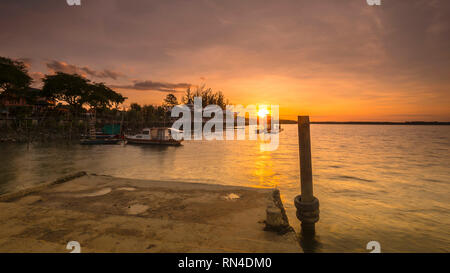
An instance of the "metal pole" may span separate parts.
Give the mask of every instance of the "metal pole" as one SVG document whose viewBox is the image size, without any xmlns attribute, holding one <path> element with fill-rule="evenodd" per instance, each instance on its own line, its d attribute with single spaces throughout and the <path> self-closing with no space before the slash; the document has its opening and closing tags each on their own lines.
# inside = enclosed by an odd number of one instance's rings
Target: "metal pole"
<svg viewBox="0 0 450 273">
<path fill-rule="evenodd" d="M 313 194 L 312 164 L 311 159 L 310 121 L 308 116 L 298 116 L 298 129 L 299 147 L 300 167 L 301 189 L 301 195 L 299 195 L 295 198 L 294 202 L 297 209 L 297 217 L 302 223 L 302 227 L 310 230 L 314 230 L 314 225 L 319 219 L 319 201 Z"/>
</svg>

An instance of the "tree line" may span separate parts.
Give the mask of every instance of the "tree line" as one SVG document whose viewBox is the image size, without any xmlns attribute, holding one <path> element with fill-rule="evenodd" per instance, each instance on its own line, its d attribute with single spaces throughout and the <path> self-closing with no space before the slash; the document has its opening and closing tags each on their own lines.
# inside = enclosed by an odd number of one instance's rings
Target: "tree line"
<svg viewBox="0 0 450 273">
<path fill-rule="evenodd" d="M 54 75 L 45 75 L 43 79 L 43 86 L 41 92 L 34 92 L 29 88 L 33 82 L 32 78 L 29 76 L 27 68 L 23 61 L 0 57 L 0 98 L 24 98 L 28 103 L 32 104 L 39 97 L 58 102 L 66 103 L 71 111 L 78 110 L 86 106 L 93 109 L 110 108 L 116 108 L 127 99 L 123 96 L 110 88 L 103 83 L 92 82 L 81 75 L 58 72 Z"/>
<path fill-rule="evenodd" d="M 130 130 L 138 130 L 144 127 L 170 125 L 170 109 L 180 103 L 173 93 L 167 94 L 161 105 L 141 105 L 133 102 L 125 111 L 119 107 L 128 99 L 103 83 L 93 82 L 81 75 L 59 72 L 49 75 L 44 75 L 42 80 L 43 84 L 41 89 L 30 88 L 34 81 L 29 75 L 27 67 L 23 61 L 0 57 L 0 104 L 6 99 L 23 99 L 28 105 L 16 107 L 6 107 L 6 112 L 13 122 L 11 126 L 6 121 L 7 132 L 19 135 L 44 135 L 44 137 L 59 136 L 70 139 L 87 131 L 87 118 L 95 112 L 99 125 L 122 122 Z M 193 103 L 194 97 L 198 96 L 202 97 L 203 106 L 214 104 L 218 105 L 224 109 L 229 102 L 220 91 L 216 92 L 203 85 L 187 89 L 181 98 L 181 103 L 188 104 Z M 36 105 L 39 100 L 54 102 L 43 106 L 37 111 L 30 106 Z"/>
<path fill-rule="evenodd" d="M 0 99 L 3 117 L 5 113 L 7 117 L 3 124 L 7 130 L 1 131 L 8 135 L 15 134 L 19 141 L 26 137 L 28 141 L 35 136 L 42 135 L 53 137 L 63 135 L 70 140 L 73 135 L 78 135 L 87 129 L 82 119 L 86 117 L 86 112 L 109 112 L 117 112 L 118 106 L 124 102 L 126 98 L 103 83 L 92 82 L 81 75 L 58 72 L 53 75 L 45 75 L 42 80 L 43 84 L 42 89 L 31 88 L 33 81 L 24 62 L 0 56 Z"/>
<path fill-rule="evenodd" d="M 221 91 L 215 91 L 210 88 L 206 88 L 203 84 L 194 88 L 188 87 L 181 98 L 181 102 L 179 102 L 176 96 L 171 93 L 167 94 L 161 105 L 141 105 L 137 103 L 132 103 L 126 112 L 125 116 L 125 120 L 130 129 L 137 129 L 145 127 L 151 127 L 155 125 L 164 126 L 170 126 L 172 120 L 170 116 L 170 109 L 179 104 L 194 104 L 194 97 L 201 97 L 203 107 L 210 105 L 217 105 L 224 109 L 230 102 L 225 97 Z M 129 123 L 130 119 L 135 122 Z"/>
</svg>

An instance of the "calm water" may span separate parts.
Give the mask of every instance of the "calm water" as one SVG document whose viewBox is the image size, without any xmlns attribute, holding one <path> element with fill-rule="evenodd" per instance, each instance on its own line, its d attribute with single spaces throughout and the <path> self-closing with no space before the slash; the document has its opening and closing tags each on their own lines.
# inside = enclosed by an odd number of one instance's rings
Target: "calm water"
<svg viewBox="0 0 450 273">
<path fill-rule="evenodd" d="M 450 126 L 311 125 L 313 167 L 315 194 L 320 200 L 321 218 L 316 227 L 317 239 L 311 244 L 316 252 L 367 252 L 365 245 L 371 240 L 379 241 L 383 252 L 450 252 Z M 258 141 L 186 141 L 182 147 L 145 147 L 128 145 L 124 146 L 38 145 L 31 146 L 29 152 L 24 144 L 0 144 L 0 192 L 5 192 L 50 180 L 78 170 L 129 178 L 155 179 L 238 185 L 256 187 L 277 187 L 281 190 L 283 201 L 292 225 L 299 230 L 292 199 L 299 193 L 299 169 L 296 125 L 286 125 L 280 136 L 280 146 L 275 152 L 260 152 Z"/>
</svg>

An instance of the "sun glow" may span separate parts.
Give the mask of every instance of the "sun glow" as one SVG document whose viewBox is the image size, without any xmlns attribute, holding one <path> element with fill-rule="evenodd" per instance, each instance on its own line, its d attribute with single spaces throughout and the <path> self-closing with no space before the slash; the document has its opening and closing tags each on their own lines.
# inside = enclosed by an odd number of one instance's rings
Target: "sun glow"
<svg viewBox="0 0 450 273">
<path fill-rule="evenodd" d="M 261 108 L 263 109 L 259 109 L 258 112 L 258 116 L 262 118 L 268 115 L 269 113 L 269 111 L 265 108 Z"/>
</svg>

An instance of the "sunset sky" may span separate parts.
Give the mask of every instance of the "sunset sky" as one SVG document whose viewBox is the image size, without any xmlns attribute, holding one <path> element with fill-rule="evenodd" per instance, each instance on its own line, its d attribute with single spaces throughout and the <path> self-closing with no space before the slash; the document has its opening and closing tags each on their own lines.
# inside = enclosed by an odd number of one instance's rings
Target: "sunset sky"
<svg viewBox="0 0 450 273">
<path fill-rule="evenodd" d="M 332 120 L 385 121 L 426 120 L 450 121 L 450 0 L 382 0 L 382 6 L 368 6 L 365 0 L 269 0 L 159 0 L 81 0 L 82 6 L 68 6 L 65 0 L 13 0 L 0 2 L 0 56 L 23 59 L 29 66 L 30 72 L 38 85 L 41 76 L 58 71 L 83 74 L 91 80 L 105 82 L 130 99 L 125 103 L 159 104 L 164 96 L 175 90 L 179 99 L 186 87 L 204 84 L 216 90 L 221 90 L 233 104 L 279 104 L 281 118 L 295 119 L 296 114 L 306 114 L 316 121 Z"/>
</svg>

